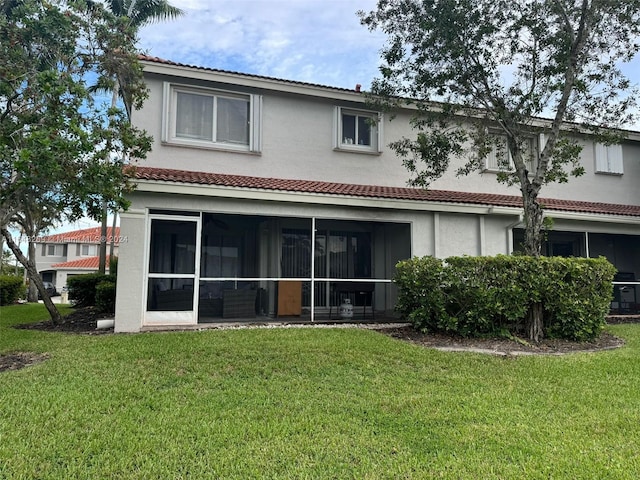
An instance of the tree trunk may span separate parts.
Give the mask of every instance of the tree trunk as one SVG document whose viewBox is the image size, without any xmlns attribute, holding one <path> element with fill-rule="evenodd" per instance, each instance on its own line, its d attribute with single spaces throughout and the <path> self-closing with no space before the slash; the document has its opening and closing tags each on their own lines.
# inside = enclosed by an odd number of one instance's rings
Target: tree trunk
<svg viewBox="0 0 640 480">
<path fill-rule="evenodd" d="M 38 273 L 34 261 L 25 257 L 18 245 L 14 242 L 12 237 L 6 227 L 2 227 L 0 230 L 2 235 L 7 242 L 7 244 L 20 263 L 24 266 L 27 273 L 30 279 L 30 283 L 34 283 L 41 295 L 45 306 L 50 314 L 51 320 L 54 325 L 58 325 L 62 322 L 62 318 L 59 312 L 51 300 L 45 289 L 43 282 Z"/>
<path fill-rule="evenodd" d="M 29 281 L 27 296 L 27 302 L 32 303 L 38 303 L 38 290 L 36 285 L 34 281 Z M 35 263 L 35 243 L 29 240 L 28 245 L 28 258 L 29 262 Z"/>
<path fill-rule="evenodd" d="M 543 209 L 537 201 L 537 195 L 527 195 L 523 197 L 525 231 L 525 240 L 524 245 L 525 253 L 530 256 L 539 257 L 541 254 L 543 239 Z"/>
<path fill-rule="evenodd" d="M 544 335 L 543 330 L 543 310 L 542 303 L 537 302 L 530 305 L 529 310 L 527 316 L 527 329 L 528 337 L 532 342 L 538 343 L 542 339 Z"/>
<path fill-rule="evenodd" d="M 537 199 L 537 192 L 530 183 L 523 187 L 523 200 L 525 231 L 525 242 L 524 246 L 526 254 L 535 257 L 541 257 L 542 244 L 544 239 L 543 234 L 543 210 Z M 541 303 L 538 302 L 530 305 L 527 317 L 527 330 L 529 340 L 538 343 L 543 337 L 543 308 Z"/>
</svg>

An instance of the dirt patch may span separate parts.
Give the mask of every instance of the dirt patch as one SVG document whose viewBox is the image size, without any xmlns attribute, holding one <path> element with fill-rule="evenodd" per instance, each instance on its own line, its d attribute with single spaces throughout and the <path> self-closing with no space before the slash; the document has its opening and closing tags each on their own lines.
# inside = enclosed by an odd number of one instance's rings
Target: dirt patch
<svg viewBox="0 0 640 480">
<path fill-rule="evenodd" d="M 17 353 L 4 354 L 0 355 L 0 372 L 12 370 L 16 370 L 42 362 L 48 358 L 48 354 L 41 354 L 26 352 L 15 352 Z"/>
<path fill-rule="evenodd" d="M 591 352 L 621 347 L 625 343 L 622 339 L 604 331 L 599 338 L 592 342 L 577 342 L 554 339 L 544 339 L 537 344 L 529 343 L 521 339 L 493 338 L 467 338 L 434 333 L 423 333 L 410 326 L 405 327 L 382 329 L 378 331 L 395 338 L 431 348 L 449 351 L 467 351 L 507 356 L 544 354 L 551 355 L 556 355 L 579 352 Z"/>
<path fill-rule="evenodd" d="M 104 313 L 94 307 L 76 308 L 72 313 L 63 317 L 63 322 L 57 325 L 48 320 L 36 323 L 23 324 L 15 327 L 16 328 L 34 330 L 89 334 L 93 335 L 98 334 L 112 333 L 114 328 L 96 330 L 98 320 L 103 319 L 113 318 L 113 314 Z"/>
</svg>

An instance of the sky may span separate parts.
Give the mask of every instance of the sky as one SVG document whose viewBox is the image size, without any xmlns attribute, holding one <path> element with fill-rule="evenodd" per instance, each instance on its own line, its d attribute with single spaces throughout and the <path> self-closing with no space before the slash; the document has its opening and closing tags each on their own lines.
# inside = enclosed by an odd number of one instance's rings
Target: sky
<svg viewBox="0 0 640 480">
<path fill-rule="evenodd" d="M 148 54 L 181 63 L 352 89 L 359 83 L 367 89 L 378 73 L 379 53 L 386 37 L 379 32 L 371 32 L 361 24 L 356 14 L 358 10 L 370 11 L 376 6 L 376 0 L 170 0 L 171 4 L 184 10 L 185 15 L 180 18 L 143 27 L 140 32 L 140 47 Z"/>
</svg>

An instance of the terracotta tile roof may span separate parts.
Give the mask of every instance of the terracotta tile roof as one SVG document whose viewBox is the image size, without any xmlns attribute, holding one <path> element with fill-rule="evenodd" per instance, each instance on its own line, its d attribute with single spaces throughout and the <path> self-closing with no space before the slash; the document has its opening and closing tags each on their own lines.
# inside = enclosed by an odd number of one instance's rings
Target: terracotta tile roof
<svg viewBox="0 0 640 480">
<path fill-rule="evenodd" d="M 63 233 L 56 234 L 37 238 L 36 243 L 72 243 L 95 244 L 99 244 L 101 235 L 101 227 L 94 227 L 92 228 L 84 229 Z M 109 242 L 113 236 L 115 245 L 119 245 L 120 233 L 120 228 L 116 227 L 112 235 L 112 227 L 107 227 L 107 242 Z"/>
<path fill-rule="evenodd" d="M 54 264 L 51 265 L 51 268 L 64 269 L 73 269 L 94 270 L 98 271 L 99 263 L 99 259 L 98 255 L 93 257 L 85 257 L 71 261 Z M 107 254 L 106 261 L 106 267 L 108 271 L 109 257 Z"/>
<path fill-rule="evenodd" d="M 179 183 L 208 185 L 278 191 L 349 196 L 371 198 L 481 205 L 511 207 L 520 208 L 522 205 L 521 196 L 438 190 L 425 190 L 416 188 L 350 184 L 303 180 L 281 179 L 188 171 L 145 167 L 136 167 L 132 175 L 135 179 Z M 541 203 L 549 210 L 640 217 L 640 206 L 540 198 Z"/>
<path fill-rule="evenodd" d="M 221 73 L 234 75 L 261 80 L 275 81 L 292 85 L 297 85 L 304 86 L 327 89 L 336 91 L 361 93 L 359 90 L 330 86 L 319 84 L 285 79 L 274 77 L 251 74 L 234 71 L 225 70 L 199 66 L 190 64 L 186 64 L 172 61 L 153 56 L 145 55 L 139 55 L 138 60 L 167 65 L 190 68 L 204 71 Z"/>
</svg>

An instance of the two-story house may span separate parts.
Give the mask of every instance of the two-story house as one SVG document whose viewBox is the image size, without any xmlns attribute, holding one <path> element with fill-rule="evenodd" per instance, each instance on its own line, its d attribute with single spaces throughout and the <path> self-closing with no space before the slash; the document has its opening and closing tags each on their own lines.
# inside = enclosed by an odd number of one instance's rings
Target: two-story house
<svg viewBox="0 0 640 480">
<path fill-rule="evenodd" d="M 99 260 L 98 249 L 101 237 L 101 227 L 90 228 L 40 237 L 35 240 L 36 246 L 36 267 L 44 282 L 51 282 L 59 293 L 67 284 L 67 278 L 76 275 L 90 273 L 98 271 Z M 108 245 L 113 237 L 114 243 L 114 256 L 118 255 L 118 250 L 121 238 L 119 226 L 114 230 L 109 226 L 107 234 Z M 106 270 L 108 274 L 109 259 L 107 257 Z"/>
<path fill-rule="evenodd" d="M 512 253 L 522 237 L 522 210 L 519 190 L 496 182 L 500 153 L 489 157 L 484 171 L 462 178 L 454 176 L 455 166 L 427 191 L 406 187 L 408 172 L 387 144 L 411 133 L 408 110 L 395 112 L 395 118 L 368 109 L 364 96 L 359 91 L 191 66 L 145 56 L 142 61 L 150 96 L 142 110 L 133 112 L 133 123 L 155 137 L 153 150 L 131 175 L 137 187 L 129 196 L 131 208 L 121 216 L 121 227 L 128 240 L 120 249 L 120 265 L 126 265 L 126 276 L 120 275 L 117 292 L 115 331 L 137 331 L 158 326 L 193 325 L 210 322 L 298 317 L 313 320 L 340 319 L 339 307 L 350 299 L 358 316 L 382 318 L 392 314 L 397 294 L 391 281 L 397 261 L 414 256 L 488 255 Z M 546 213 L 555 220 L 545 248 L 548 255 L 607 256 L 620 271 L 640 278 L 640 132 L 630 132 L 622 145 L 608 147 L 594 143 L 588 136 L 580 138 L 586 174 L 565 184 L 544 187 Z M 535 155 L 543 138 L 531 137 L 531 148 Z"/>
</svg>

